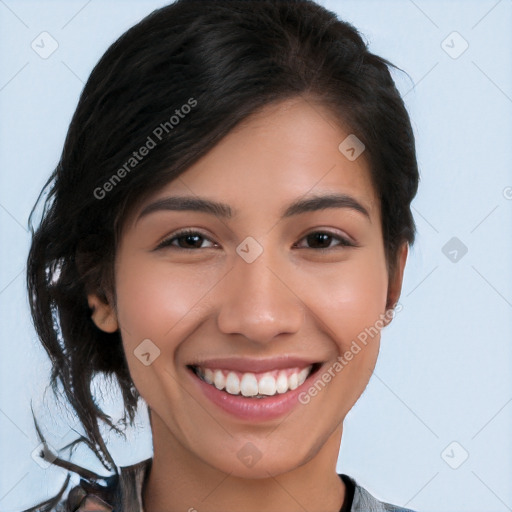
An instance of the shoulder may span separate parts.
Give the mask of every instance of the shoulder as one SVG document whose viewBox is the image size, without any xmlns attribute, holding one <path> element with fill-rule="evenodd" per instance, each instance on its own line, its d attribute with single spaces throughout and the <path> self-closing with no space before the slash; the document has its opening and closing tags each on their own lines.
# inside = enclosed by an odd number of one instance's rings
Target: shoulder
<svg viewBox="0 0 512 512">
<path fill-rule="evenodd" d="M 404 508 L 381 501 L 376 498 L 360 485 L 352 478 L 346 475 L 345 476 L 351 480 L 355 487 L 353 500 L 351 510 L 351 512 L 415 512 L 410 509 Z"/>
</svg>

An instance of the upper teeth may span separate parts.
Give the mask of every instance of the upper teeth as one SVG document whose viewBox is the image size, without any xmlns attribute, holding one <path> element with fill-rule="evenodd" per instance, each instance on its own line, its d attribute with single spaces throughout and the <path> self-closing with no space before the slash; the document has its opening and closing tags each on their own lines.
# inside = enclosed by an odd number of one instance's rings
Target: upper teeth
<svg viewBox="0 0 512 512">
<path fill-rule="evenodd" d="M 277 393 L 284 393 L 290 390 L 294 390 L 304 382 L 312 369 L 312 365 L 302 369 L 298 368 L 291 368 L 283 370 L 278 370 L 257 374 L 249 372 L 243 373 L 218 369 L 213 370 L 209 368 L 196 367 L 201 378 L 209 384 L 213 384 L 218 390 L 224 390 L 233 395 L 241 394 L 247 397 L 253 397 L 259 395 L 264 395 L 271 396 Z"/>
</svg>

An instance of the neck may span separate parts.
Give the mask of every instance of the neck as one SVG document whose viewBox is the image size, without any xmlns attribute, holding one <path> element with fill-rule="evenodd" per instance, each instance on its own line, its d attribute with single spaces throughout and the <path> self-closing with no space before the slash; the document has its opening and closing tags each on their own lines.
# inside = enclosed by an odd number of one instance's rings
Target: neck
<svg viewBox="0 0 512 512">
<path fill-rule="evenodd" d="M 175 512 L 179 511 L 220 512 L 276 512 L 295 512 L 307 510 L 311 512 L 340 512 L 345 496 L 345 486 L 335 471 L 342 431 L 342 427 L 336 430 L 318 452 L 313 455 L 306 463 L 287 472 L 265 478 L 248 479 L 225 473 L 208 464 L 197 455 L 181 444 L 169 431 L 165 424 L 155 413 L 151 412 L 154 454 L 150 473 L 143 492 L 144 512 Z"/>
</svg>

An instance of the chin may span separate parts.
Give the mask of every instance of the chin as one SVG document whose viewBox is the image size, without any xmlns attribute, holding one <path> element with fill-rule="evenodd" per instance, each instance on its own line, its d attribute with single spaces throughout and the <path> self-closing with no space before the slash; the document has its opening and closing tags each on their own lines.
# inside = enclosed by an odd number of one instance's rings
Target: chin
<svg viewBox="0 0 512 512">
<path fill-rule="evenodd" d="M 251 440 L 239 440 L 235 443 L 230 443 L 222 449 L 217 450 L 207 459 L 203 456 L 203 460 L 216 469 L 235 478 L 250 479 L 263 479 L 288 473 L 306 464 L 318 453 L 318 446 L 311 446 L 309 450 L 299 441 L 295 441 L 287 443 L 282 443 L 278 436 L 274 434 L 274 444 L 264 438 Z M 212 442 L 211 446 L 216 445 Z"/>
</svg>

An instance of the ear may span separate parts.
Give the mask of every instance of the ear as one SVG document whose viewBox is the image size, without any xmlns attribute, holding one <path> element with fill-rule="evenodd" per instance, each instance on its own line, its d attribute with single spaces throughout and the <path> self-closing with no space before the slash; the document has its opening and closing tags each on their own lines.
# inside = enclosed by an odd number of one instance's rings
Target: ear
<svg viewBox="0 0 512 512">
<path fill-rule="evenodd" d="M 87 296 L 88 298 L 88 304 L 92 311 L 91 317 L 96 326 L 103 331 L 110 333 L 116 332 L 119 327 L 116 314 L 113 307 L 108 303 L 102 300 L 96 294 L 91 294 Z"/>
<path fill-rule="evenodd" d="M 399 299 L 401 293 L 404 271 L 408 253 L 408 243 L 404 242 L 399 249 L 397 253 L 397 259 L 394 271 L 392 275 L 390 275 L 388 286 L 386 309 L 387 310 L 394 308 Z M 385 325 L 387 325 L 391 322 L 392 316 L 386 315 Z"/>
</svg>

